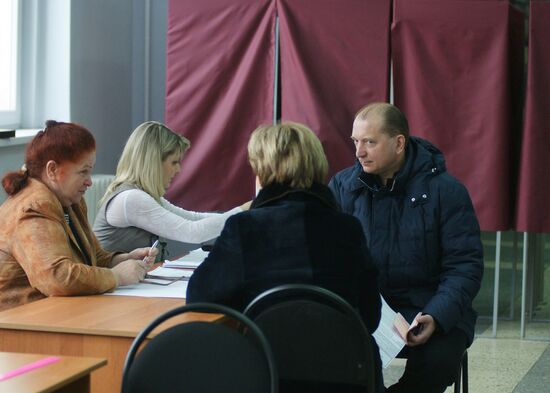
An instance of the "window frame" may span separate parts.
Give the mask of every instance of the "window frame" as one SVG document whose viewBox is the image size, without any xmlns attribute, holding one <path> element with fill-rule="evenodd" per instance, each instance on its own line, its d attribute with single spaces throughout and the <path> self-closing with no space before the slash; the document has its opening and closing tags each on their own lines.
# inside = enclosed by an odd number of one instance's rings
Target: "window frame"
<svg viewBox="0 0 550 393">
<path fill-rule="evenodd" d="M 0 110 L 0 127 L 16 128 L 20 126 L 21 122 L 21 59 L 22 35 L 22 1 L 18 0 L 9 0 L 14 2 L 17 21 L 15 37 L 16 41 L 15 66 L 14 70 L 15 74 L 15 108 L 12 110 Z"/>
</svg>

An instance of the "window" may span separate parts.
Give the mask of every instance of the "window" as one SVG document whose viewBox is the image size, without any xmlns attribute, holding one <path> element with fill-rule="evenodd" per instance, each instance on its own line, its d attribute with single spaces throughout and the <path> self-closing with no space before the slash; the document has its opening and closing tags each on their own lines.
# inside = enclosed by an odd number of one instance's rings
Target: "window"
<svg viewBox="0 0 550 393">
<path fill-rule="evenodd" d="M 13 125 L 18 122 L 18 107 L 17 103 L 18 95 L 18 35 L 19 28 L 18 24 L 19 14 L 19 0 L 0 0 L 0 103 L 0 124 L 5 125 Z"/>
</svg>

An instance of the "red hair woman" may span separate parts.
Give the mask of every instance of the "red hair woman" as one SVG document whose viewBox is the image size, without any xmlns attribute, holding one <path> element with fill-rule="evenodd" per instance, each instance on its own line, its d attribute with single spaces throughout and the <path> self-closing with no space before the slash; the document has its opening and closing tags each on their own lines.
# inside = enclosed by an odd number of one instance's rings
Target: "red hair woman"
<svg viewBox="0 0 550 393">
<path fill-rule="evenodd" d="M 153 258 L 143 259 L 149 255 L 150 247 L 140 248 L 124 254 L 109 253 L 100 246 L 87 221 L 87 210 L 83 197 L 86 190 L 92 184 L 91 175 L 95 162 L 95 141 L 93 135 L 84 127 L 71 123 L 63 123 L 50 120 L 46 122 L 46 127 L 35 136 L 26 149 L 25 163 L 19 171 L 9 172 L 2 178 L 2 184 L 9 198 L 0 206 L 2 221 L 0 225 L 0 311 L 49 296 L 63 296 L 97 294 L 112 290 L 118 286 L 136 283 L 144 277 L 150 259 L 154 259 L 155 250 L 151 252 Z"/>
</svg>

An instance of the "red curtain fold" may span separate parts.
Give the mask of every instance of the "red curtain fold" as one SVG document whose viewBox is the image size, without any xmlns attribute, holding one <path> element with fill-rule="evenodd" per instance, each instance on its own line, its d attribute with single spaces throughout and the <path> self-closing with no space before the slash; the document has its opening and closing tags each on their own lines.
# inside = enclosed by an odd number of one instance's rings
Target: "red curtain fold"
<svg viewBox="0 0 550 393">
<path fill-rule="evenodd" d="M 531 1 L 530 5 L 529 48 L 528 70 L 523 133 L 520 166 L 517 207 L 516 230 L 531 232 L 550 232 L 550 216 L 547 203 L 550 199 L 550 112 L 549 108 L 550 96 L 550 53 L 549 49 L 550 35 L 550 2 Z"/>
<path fill-rule="evenodd" d="M 522 22 L 510 16 L 511 8 L 507 2 L 496 0 L 479 1 L 395 0 L 392 30 L 392 51 L 395 103 L 408 117 L 412 134 L 428 139 L 444 151 L 449 172 L 464 182 L 471 195 L 482 230 L 492 231 L 509 229 L 512 223 L 510 174 L 514 171 L 509 161 L 513 154 L 511 146 L 511 125 L 514 120 L 512 102 L 521 91 L 510 91 L 516 86 L 510 80 L 522 76 L 509 64 L 512 43 L 521 41 L 509 39 L 518 29 L 511 29 L 510 24 Z"/>
<path fill-rule="evenodd" d="M 248 164 L 246 148 L 250 133 L 260 124 L 272 122 L 273 112 L 274 56 L 274 32 L 275 6 L 273 0 L 171 0 L 169 4 L 167 43 L 167 66 L 165 122 L 169 127 L 190 139 L 191 147 L 182 162 L 182 171 L 175 179 L 167 194 L 168 199 L 188 209 L 205 210 L 225 210 L 252 198 L 254 194 L 253 176 Z"/>
<path fill-rule="evenodd" d="M 350 139 L 352 123 L 357 110 L 371 101 L 387 101 L 389 74 L 389 42 L 390 0 L 277 0 L 280 30 L 281 119 L 301 122 L 309 126 L 321 139 L 330 164 L 330 175 L 354 162 L 354 149 Z"/>
</svg>

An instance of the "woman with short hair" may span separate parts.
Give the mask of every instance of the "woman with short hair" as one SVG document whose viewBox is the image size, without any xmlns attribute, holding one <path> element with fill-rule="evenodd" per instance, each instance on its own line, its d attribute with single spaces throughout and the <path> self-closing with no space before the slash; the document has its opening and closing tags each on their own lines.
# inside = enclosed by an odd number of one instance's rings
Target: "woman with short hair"
<svg viewBox="0 0 550 393">
<path fill-rule="evenodd" d="M 249 211 L 230 217 L 209 255 L 195 271 L 189 281 L 186 299 L 187 303 L 200 302 L 220 303 L 242 311 L 259 294 L 278 285 L 299 283 L 317 285 L 338 294 L 358 310 L 370 334 L 376 330 L 381 316 L 381 304 L 377 280 L 377 270 L 370 261 L 361 225 L 357 219 L 341 212 L 327 184 L 328 163 L 320 141 L 311 130 L 302 124 L 289 122 L 284 124 L 260 126 L 252 133 L 248 145 L 248 157 L 260 190 Z M 379 356 L 376 360 L 378 392 L 383 390 Z"/>
<path fill-rule="evenodd" d="M 380 300 L 377 281 L 377 270 L 370 262 L 363 233 L 359 221 L 350 215 L 341 213 L 326 182 L 328 171 L 328 163 L 320 141 L 311 130 L 302 124 L 289 122 L 284 124 L 259 126 L 252 134 L 248 144 L 249 161 L 256 178 L 256 182 L 259 193 L 252 203 L 250 210 L 230 217 L 208 257 L 195 271 L 189 282 L 187 293 L 187 302 L 201 301 L 222 303 L 241 310 L 258 294 L 277 285 L 292 283 L 308 283 L 324 287 L 338 294 L 360 310 L 370 331 L 376 330 L 380 316 Z"/>
</svg>

